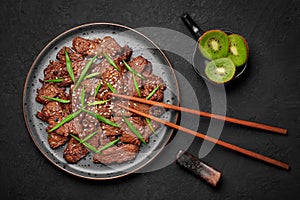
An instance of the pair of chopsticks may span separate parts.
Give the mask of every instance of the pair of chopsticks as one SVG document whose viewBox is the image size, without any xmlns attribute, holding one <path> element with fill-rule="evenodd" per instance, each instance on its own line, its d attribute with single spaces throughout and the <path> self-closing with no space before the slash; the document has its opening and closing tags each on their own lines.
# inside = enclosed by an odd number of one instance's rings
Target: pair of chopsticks
<svg viewBox="0 0 300 200">
<path fill-rule="evenodd" d="M 232 150 L 248 156 L 259 160 L 276 166 L 284 169 L 289 170 L 290 166 L 286 163 L 271 158 L 263 155 L 240 147 L 206 135 L 189 129 L 170 122 L 153 116 L 128 107 L 121 105 L 117 105 L 120 107 L 138 115 L 142 116 L 166 125 L 172 128 L 176 129 L 203 139 Z M 276 127 L 243 120 L 233 118 L 214 114 L 209 113 L 191 109 L 164 103 L 152 101 L 140 98 L 123 95 L 114 93 L 109 93 L 113 96 L 150 105 L 162 107 L 168 109 L 185 112 L 197 115 L 208 117 L 233 123 L 250 127 L 269 131 L 278 133 L 283 135 L 287 134 L 287 129 L 280 128 Z"/>
</svg>

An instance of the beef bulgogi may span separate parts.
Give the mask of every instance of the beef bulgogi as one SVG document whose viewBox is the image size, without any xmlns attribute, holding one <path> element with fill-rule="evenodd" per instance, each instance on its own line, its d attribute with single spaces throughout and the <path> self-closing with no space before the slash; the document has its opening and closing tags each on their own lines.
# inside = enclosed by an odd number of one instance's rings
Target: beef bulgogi
<svg viewBox="0 0 300 200">
<path fill-rule="evenodd" d="M 93 162 L 105 164 L 122 163 L 134 159 L 138 153 L 140 145 L 144 142 L 149 142 L 149 138 L 160 125 L 157 123 L 136 115 L 119 107 L 118 104 L 125 105 L 141 111 L 147 113 L 158 116 L 162 114 L 163 110 L 143 104 L 114 98 L 110 93 L 115 92 L 122 94 L 143 98 L 147 98 L 154 101 L 163 101 L 163 92 L 166 87 L 162 78 L 152 73 L 152 63 L 142 56 L 131 58 L 132 50 L 128 45 L 121 47 L 111 36 L 107 36 L 101 39 L 97 38 L 93 40 L 77 37 L 73 38 L 72 47 L 64 47 L 58 51 L 55 61 L 51 60 L 44 71 L 44 79 L 41 81 L 42 85 L 37 93 L 36 101 L 44 106 L 41 111 L 37 113 L 37 117 L 48 124 L 47 128 L 49 145 L 52 149 L 61 148 L 65 148 L 63 156 L 68 163 L 75 163 L 90 153 L 94 154 Z"/>
</svg>

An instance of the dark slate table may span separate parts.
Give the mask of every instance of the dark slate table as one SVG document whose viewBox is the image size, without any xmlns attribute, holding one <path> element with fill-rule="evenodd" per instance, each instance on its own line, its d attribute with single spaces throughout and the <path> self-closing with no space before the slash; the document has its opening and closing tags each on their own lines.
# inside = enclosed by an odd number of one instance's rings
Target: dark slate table
<svg viewBox="0 0 300 200">
<path fill-rule="evenodd" d="M 299 129 L 300 119 L 299 115 L 300 107 L 300 65 L 297 61 L 300 54 L 300 1 L 281 0 L 275 1 L 191 1 L 187 0 L 173 1 L 63 1 L 1 1 L 0 9 L 1 59 L 0 75 L 1 85 L 0 107 L 1 113 L 0 164 L 0 199 L 138 199 L 287 199 L 299 199 L 300 177 L 300 136 Z M 245 36 L 249 42 L 250 52 L 249 66 L 243 77 L 226 89 L 227 101 L 227 115 L 288 128 L 288 136 L 283 136 L 225 123 L 221 138 L 225 140 L 289 163 L 292 167 L 289 172 L 248 158 L 216 146 L 203 160 L 222 171 L 222 181 L 218 188 L 213 188 L 181 169 L 174 163 L 160 170 L 148 173 L 133 174 L 126 177 L 109 181 L 93 181 L 74 177 L 52 165 L 36 148 L 27 131 L 22 114 L 22 95 L 25 79 L 31 64 L 39 52 L 49 41 L 62 32 L 77 25 L 92 22 L 115 22 L 135 28 L 142 27 L 161 27 L 178 31 L 191 36 L 180 19 L 182 12 L 188 12 L 204 30 L 218 28 L 235 31 Z M 187 79 L 196 92 L 201 110 L 210 111 L 210 101 L 206 86 L 202 79 L 195 74 L 190 64 L 178 55 L 166 52 L 175 69 Z M 202 143 L 201 139 L 195 139 L 189 150 L 196 155 Z M 199 131 L 206 131 L 209 120 L 205 119 L 200 122 Z"/>
</svg>

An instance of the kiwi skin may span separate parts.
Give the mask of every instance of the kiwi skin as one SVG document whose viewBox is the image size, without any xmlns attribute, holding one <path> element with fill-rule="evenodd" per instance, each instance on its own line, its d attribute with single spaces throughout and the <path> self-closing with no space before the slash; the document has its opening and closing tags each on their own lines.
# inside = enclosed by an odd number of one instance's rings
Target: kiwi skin
<svg viewBox="0 0 300 200">
<path fill-rule="evenodd" d="M 237 68 L 238 67 L 243 65 L 248 61 L 249 55 L 249 49 L 248 44 L 243 36 L 242 36 L 238 34 L 231 34 L 228 36 L 236 36 L 240 38 L 243 42 L 246 49 L 246 58 L 245 62 L 241 63 L 238 63 L 234 62 Z M 229 50 L 229 59 L 230 57 L 230 48 Z M 229 49 L 230 47 L 230 39 L 229 41 Z"/>
<path fill-rule="evenodd" d="M 213 60 L 224 57 L 228 57 L 227 56 L 229 52 L 229 44 L 228 36 L 224 31 L 218 30 L 210 30 L 201 35 L 201 36 L 198 41 L 198 46 L 203 56 L 209 60 Z M 211 34 L 215 33 L 218 34 L 222 37 L 226 37 L 225 41 L 222 41 L 226 43 L 220 45 L 226 46 L 228 47 L 227 50 L 223 50 L 223 52 L 219 52 L 219 55 L 215 55 L 210 52 L 203 47 L 202 45 L 204 45 L 203 40 L 205 40 L 205 36 L 206 37 Z"/>
</svg>

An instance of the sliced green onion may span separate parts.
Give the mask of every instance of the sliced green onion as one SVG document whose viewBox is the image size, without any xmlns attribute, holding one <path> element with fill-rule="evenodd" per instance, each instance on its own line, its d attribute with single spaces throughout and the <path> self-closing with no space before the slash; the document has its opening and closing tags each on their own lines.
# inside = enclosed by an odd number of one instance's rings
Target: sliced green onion
<svg viewBox="0 0 300 200">
<path fill-rule="evenodd" d="M 109 148 L 114 145 L 118 142 L 119 142 L 120 139 L 118 138 L 119 139 L 115 139 L 115 140 L 108 143 L 99 149 L 96 153 L 101 153 L 101 151 L 102 151 Z"/>
<path fill-rule="evenodd" d="M 80 141 L 80 143 L 83 143 L 87 141 L 91 138 L 98 133 L 98 130 L 94 132 L 89 135 Z"/>
<path fill-rule="evenodd" d="M 117 70 L 119 70 L 118 66 L 114 63 L 114 62 L 108 55 L 103 52 L 103 54 L 108 62 L 110 64 Z"/>
<path fill-rule="evenodd" d="M 83 108 L 84 107 L 85 95 L 85 90 L 83 85 L 82 84 L 81 96 L 81 100 L 80 98 L 81 102 L 81 107 Z"/>
<path fill-rule="evenodd" d="M 116 143 L 120 141 L 120 139 L 119 138 L 115 140 L 108 143 L 102 147 L 98 150 L 93 146 L 90 144 L 86 142 L 89 139 L 85 140 L 86 138 L 82 140 L 78 137 L 72 134 L 70 134 L 71 136 L 72 137 L 80 143 L 78 144 L 82 144 L 86 147 L 91 150 L 95 153 L 99 154 L 102 151 L 111 147 L 116 144 Z M 90 135 L 94 134 L 94 136 L 97 132 L 97 131 L 93 133 Z M 88 138 L 90 136 L 89 134 Z"/>
<path fill-rule="evenodd" d="M 113 86 L 108 82 L 106 82 L 106 84 L 110 90 L 114 93 L 117 93 Z"/>
<path fill-rule="evenodd" d="M 160 85 L 159 85 L 154 89 L 153 89 L 151 93 L 146 97 L 146 100 L 148 100 L 155 94 L 158 89 L 159 89 Z"/>
<path fill-rule="evenodd" d="M 58 98 L 54 98 L 46 96 L 43 96 L 43 98 L 48 99 L 54 101 L 56 101 L 62 103 L 70 103 L 70 100 L 67 100 Z"/>
<path fill-rule="evenodd" d="M 96 73 L 92 73 L 90 74 L 85 76 L 85 80 L 86 79 L 92 78 L 99 75 L 101 74 L 98 72 L 94 72 Z"/>
<path fill-rule="evenodd" d="M 83 111 L 92 116 L 96 118 L 100 121 L 104 123 L 112 126 L 115 127 L 119 128 L 119 125 L 102 116 L 98 114 L 85 109 L 83 109 Z"/>
<path fill-rule="evenodd" d="M 150 128 L 152 132 L 152 133 L 156 135 L 156 133 L 153 127 L 150 119 L 149 118 L 145 118 L 147 123 Z M 153 96 L 158 89 L 159 89 L 160 85 L 159 85 L 145 98 L 148 100 Z"/>
<path fill-rule="evenodd" d="M 152 132 L 152 133 L 156 135 L 156 133 L 153 127 L 150 119 L 149 118 L 145 118 L 146 121 Z M 146 98 L 148 100 L 155 94 L 158 89 L 159 89 L 160 85 L 159 85 L 152 91 L 151 92 Z"/>
<path fill-rule="evenodd" d="M 64 119 L 51 129 L 49 132 L 51 132 L 57 129 L 64 124 L 72 120 L 73 119 L 82 112 L 82 109 L 80 109 L 64 118 Z"/>
<path fill-rule="evenodd" d="M 66 50 L 65 48 L 65 52 L 66 66 L 67 70 L 69 74 L 69 75 L 74 83 L 75 85 L 75 79 L 72 67 L 72 63 L 69 56 L 67 51 Z"/>
<path fill-rule="evenodd" d="M 123 118 L 125 122 L 131 131 L 132 132 L 145 144 L 146 144 L 145 140 L 144 139 L 140 133 L 139 132 L 128 119 L 124 116 L 123 117 Z"/>
<path fill-rule="evenodd" d="M 70 134 L 72 137 L 80 143 L 81 143 L 86 147 L 91 150 L 95 153 L 97 153 L 98 150 L 93 146 L 86 142 L 82 142 L 82 140 L 76 136 L 72 134 Z"/>
<path fill-rule="evenodd" d="M 150 119 L 149 118 L 145 118 L 146 121 L 153 134 L 157 135 L 156 134 L 156 133 L 153 127 Z"/>
<path fill-rule="evenodd" d="M 103 104 L 104 104 L 109 101 L 111 100 L 109 98 L 108 100 L 96 101 L 93 102 L 88 104 L 88 106 L 98 105 Z"/>
<path fill-rule="evenodd" d="M 102 84 L 101 83 L 100 81 L 95 90 L 94 97 L 96 97 L 97 93 L 98 95 L 99 89 L 100 89 Z"/>
<path fill-rule="evenodd" d="M 130 67 L 129 64 L 128 65 L 124 59 L 123 62 L 125 66 L 128 70 L 129 71 L 133 73 L 135 75 L 144 80 L 145 80 L 145 77 L 143 76 L 135 70 Z"/>
<path fill-rule="evenodd" d="M 59 78 L 61 79 L 54 79 L 46 80 L 43 82 L 51 82 L 56 83 L 61 82 L 65 79 Z"/>
<path fill-rule="evenodd" d="M 140 91 L 139 86 L 136 79 L 134 74 L 132 74 L 133 82 L 136 90 L 139 97 L 141 97 L 141 95 Z"/>
<path fill-rule="evenodd" d="M 82 71 L 82 72 L 76 84 L 75 85 L 75 86 L 73 90 L 74 91 L 78 88 L 80 84 L 86 75 L 86 74 L 96 58 L 97 58 L 98 54 L 96 54 L 86 65 Z"/>
</svg>

